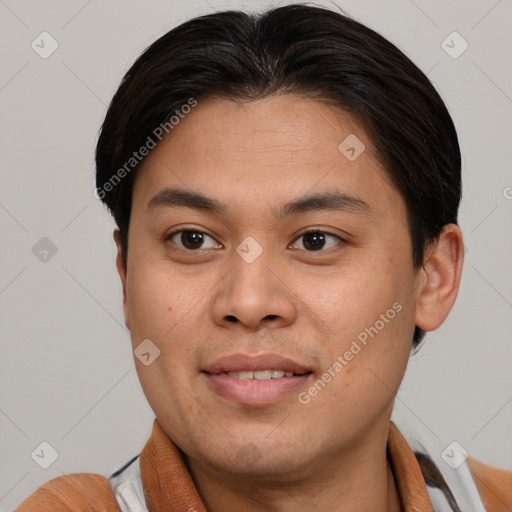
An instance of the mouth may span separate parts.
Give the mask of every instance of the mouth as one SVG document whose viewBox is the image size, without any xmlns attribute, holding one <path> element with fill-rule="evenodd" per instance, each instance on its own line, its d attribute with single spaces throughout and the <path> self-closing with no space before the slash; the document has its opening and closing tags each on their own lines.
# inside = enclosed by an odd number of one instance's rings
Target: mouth
<svg viewBox="0 0 512 512">
<path fill-rule="evenodd" d="M 240 405 L 253 406 L 270 404 L 285 398 L 305 385 L 313 373 L 312 369 L 289 358 L 274 354 L 264 354 L 257 356 L 253 356 L 241 354 L 235 354 L 221 358 L 207 366 L 202 372 L 210 389 L 216 394 Z"/>
<path fill-rule="evenodd" d="M 282 370 L 272 369 L 264 369 L 266 370 L 250 371 L 239 371 L 235 372 L 231 371 L 227 372 L 223 372 L 213 375 L 227 375 L 233 378 L 244 380 L 256 380 L 260 381 L 272 379 L 288 378 L 296 376 L 303 375 L 311 372 L 295 372 Z"/>
</svg>

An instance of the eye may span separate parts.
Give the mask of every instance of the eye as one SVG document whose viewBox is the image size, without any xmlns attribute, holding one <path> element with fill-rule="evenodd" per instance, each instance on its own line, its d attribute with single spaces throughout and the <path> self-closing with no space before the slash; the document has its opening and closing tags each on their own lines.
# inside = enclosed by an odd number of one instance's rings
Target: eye
<svg viewBox="0 0 512 512">
<path fill-rule="evenodd" d="M 203 249 L 218 248 L 222 247 L 211 237 L 202 231 L 194 230 L 182 230 L 184 229 L 175 231 L 165 238 L 170 241 L 180 249 L 193 251 L 194 250 Z M 201 246 L 209 240 L 209 246 Z"/>
<path fill-rule="evenodd" d="M 331 249 L 344 240 L 338 236 L 324 231 L 318 230 L 310 230 L 302 233 L 296 240 L 303 238 L 302 245 L 305 250 L 310 251 L 320 251 L 323 249 Z M 334 241 L 338 241 L 338 243 L 331 243 Z"/>
</svg>

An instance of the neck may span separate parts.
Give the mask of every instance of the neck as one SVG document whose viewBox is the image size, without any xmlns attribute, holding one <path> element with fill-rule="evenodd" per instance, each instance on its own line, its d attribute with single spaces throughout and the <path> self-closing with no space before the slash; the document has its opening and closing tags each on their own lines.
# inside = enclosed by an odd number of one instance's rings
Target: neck
<svg viewBox="0 0 512 512">
<path fill-rule="evenodd" d="M 401 506 L 391 467 L 386 455 L 387 431 L 384 436 L 377 436 L 369 442 L 360 442 L 348 449 L 343 449 L 331 454 L 324 454 L 315 462 L 311 461 L 299 472 L 283 475 L 265 474 L 264 468 L 256 474 L 235 474 L 209 466 L 202 461 L 188 459 L 187 464 L 208 512 L 223 512 L 227 510 L 244 510 L 244 512 L 289 512 L 299 510 L 328 510 L 335 512 L 359 510 L 357 512 L 400 512 Z"/>
</svg>

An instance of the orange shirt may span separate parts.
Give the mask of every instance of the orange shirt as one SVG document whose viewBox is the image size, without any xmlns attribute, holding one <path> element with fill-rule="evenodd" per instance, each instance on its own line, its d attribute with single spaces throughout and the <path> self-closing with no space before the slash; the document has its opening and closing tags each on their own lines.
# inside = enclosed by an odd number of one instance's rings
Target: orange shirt
<svg viewBox="0 0 512 512">
<path fill-rule="evenodd" d="M 57 477 L 44 484 L 18 506 L 14 512 L 117 512 L 121 511 L 140 512 L 207 512 L 179 450 L 168 437 L 155 418 L 151 435 L 141 453 L 109 478 L 91 473 L 70 474 Z M 453 468 L 436 464 L 428 451 L 412 450 L 405 438 L 394 423 L 390 421 L 387 449 L 403 512 L 443 512 L 447 510 L 466 512 L 486 510 L 490 512 L 508 512 L 512 510 L 512 472 L 491 467 L 471 458 L 460 465 L 461 470 L 457 473 Z"/>
</svg>

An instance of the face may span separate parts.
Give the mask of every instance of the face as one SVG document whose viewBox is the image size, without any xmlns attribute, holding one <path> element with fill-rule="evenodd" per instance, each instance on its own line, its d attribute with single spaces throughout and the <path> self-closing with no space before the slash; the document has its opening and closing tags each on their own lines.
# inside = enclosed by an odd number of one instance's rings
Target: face
<svg viewBox="0 0 512 512">
<path fill-rule="evenodd" d="M 145 159 L 135 181 L 129 233 L 128 266 L 124 279 L 126 323 L 131 332 L 133 350 L 148 338 L 161 352 L 149 365 L 134 359 L 145 395 L 167 435 L 194 461 L 221 470 L 254 475 L 291 473 L 328 463 L 336 453 L 348 453 L 372 433 L 384 441 L 395 395 L 406 368 L 414 328 L 419 274 L 413 268 L 405 204 L 378 162 L 370 140 L 358 122 L 344 112 L 316 101 L 290 96 L 277 96 L 244 104 L 217 98 L 202 100 Z M 354 134 L 365 147 L 354 145 Z M 345 146 L 339 144 L 352 134 Z"/>
</svg>

